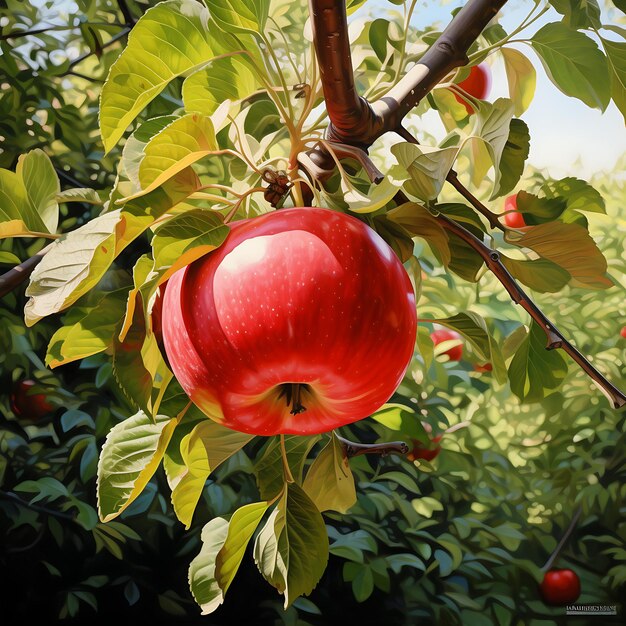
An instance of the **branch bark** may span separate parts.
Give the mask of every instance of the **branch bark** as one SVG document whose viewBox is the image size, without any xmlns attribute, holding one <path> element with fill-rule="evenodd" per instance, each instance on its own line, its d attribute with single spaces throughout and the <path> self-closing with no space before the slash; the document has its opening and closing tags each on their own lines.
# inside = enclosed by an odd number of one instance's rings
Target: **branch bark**
<svg viewBox="0 0 626 626">
<path fill-rule="evenodd" d="M 310 0 L 311 19 L 316 52 L 319 62 L 323 90 L 330 121 L 326 134 L 327 139 L 366 150 L 381 136 L 387 132 L 399 130 L 403 117 L 452 70 L 468 63 L 467 51 L 478 36 L 507 0 L 470 0 L 455 16 L 437 40 L 414 67 L 381 99 L 372 103 L 359 96 L 356 90 L 350 52 L 345 1 L 327 0 Z M 333 171 L 334 163 L 323 146 L 319 145 L 305 154 L 304 162 L 315 167 L 315 177 L 323 179 Z"/>
<path fill-rule="evenodd" d="M 50 244 L 31 257 L 0 276 L 0 299 L 8 293 L 28 279 L 36 267 L 50 249 L 53 244 Z"/>
<path fill-rule="evenodd" d="M 340 441 L 348 458 L 365 454 L 375 454 L 385 456 L 392 453 L 404 455 L 408 453 L 409 449 L 408 445 L 404 442 L 400 441 L 379 443 L 375 444 L 366 444 L 350 441 L 342 437 L 337 435 L 338 440 Z"/>
</svg>

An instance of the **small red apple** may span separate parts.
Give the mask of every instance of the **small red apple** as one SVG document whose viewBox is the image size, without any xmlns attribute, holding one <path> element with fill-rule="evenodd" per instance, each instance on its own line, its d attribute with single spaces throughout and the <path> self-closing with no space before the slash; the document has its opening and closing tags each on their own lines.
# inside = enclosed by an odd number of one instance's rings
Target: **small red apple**
<svg viewBox="0 0 626 626">
<path fill-rule="evenodd" d="M 482 373 L 486 372 L 490 372 L 494 369 L 493 368 L 492 364 L 488 362 L 489 363 L 481 364 L 475 364 L 474 369 L 477 372 Z"/>
<path fill-rule="evenodd" d="M 570 604 L 576 601 L 580 595 L 581 589 L 579 577 L 575 572 L 569 569 L 554 569 L 547 572 L 540 586 L 541 593 L 545 603 L 554 606 L 560 606 Z"/>
<path fill-rule="evenodd" d="M 620 330 L 620 335 L 624 338 L 626 338 L 626 326 L 622 327 L 621 332 Z"/>
<path fill-rule="evenodd" d="M 418 440 L 413 440 L 413 447 L 407 455 L 407 459 L 411 461 L 422 459 L 430 461 L 437 457 L 441 450 L 441 446 L 437 444 L 442 440 L 442 435 L 438 435 L 431 440 L 430 446 L 426 445 Z"/>
<path fill-rule="evenodd" d="M 526 225 L 523 214 L 517 209 L 517 195 L 510 195 L 505 200 L 505 209 L 504 220 L 506 225 L 511 228 L 518 228 L 525 227 Z"/>
<path fill-rule="evenodd" d="M 446 341 L 454 341 L 458 342 L 457 344 L 452 346 L 446 350 L 442 352 L 442 355 L 447 355 L 450 361 L 460 361 L 463 354 L 463 348 L 461 335 L 453 330 L 445 329 L 440 329 L 432 332 L 430 336 L 435 346 Z"/>
<path fill-rule="evenodd" d="M 491 73 L 489 67 L 485 64 L 480 64 L 471 67 L 470 72 L 468 77 L 453 87 L 453 91 L 459 90 L 477 99 L 485 99 L 490 90 L 491 84 Z M 474 108 L 459 95 L 455 94 L 456 100 L 464 105 L 469 115 L 474 114 Z"/>
<path fill-rule="evenodd" d="M 405 269 L 390 247 L 366 224 L 342 213 L 318 208 L 290 208 L 229 224 L 230 234 L 219 248 L 171 276 L 163 302 L 163 338 L 171 368 L 187 394 L 208 416 L 234 430 L 266 436 L 282 433 L 309 434 L 324 432 L 369 416 L 387 401 L 402 379 L 413 354 L 417 323 L 414 293 Z"/>
<path fill-rule="evenodd" d="M 15 384 L 10 397 L 11 407 L 16 416 L 23 419 L 35 422 L 39 420 L 55 409 L 47 400 L 43 393 L 30 393 L 31 389 L 38 383 L 31 379 L 26 379 Z"/>
</svg>

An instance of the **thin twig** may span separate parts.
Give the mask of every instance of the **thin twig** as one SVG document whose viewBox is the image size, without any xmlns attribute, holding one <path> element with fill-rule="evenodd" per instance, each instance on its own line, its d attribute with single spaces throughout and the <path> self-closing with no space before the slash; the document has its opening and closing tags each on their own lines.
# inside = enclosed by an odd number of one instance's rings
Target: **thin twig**
<svg viewBox="0 0 626 626">
<path fill-rule="evenodd" d="M 582 506 L 579 505 L 575 511 L 569 525 L 558 544 L 541 570 L 548 572 L 550 570 L 555 562 L 576 526 L 582 512 Z"/>
<path fill-rule="evenodd" d="M 486 218 L 492 228 L 506 231 L 506 229 L 498 220 L 498 216 L 491 211 L 481 202 L 461 183 L 455 170 L 451 169 L 447 174 L 446 179 L 457 191 L 461 195 L 482 215 Z M 419 141 L 403 126 L 399 126 L 395 132 L 408 142 L 419 146 Z"/>
<path fill-rule="evenodd" d="M 409 449 L 408 445 L 403 441 L 386 442 L 374 444 L 366 444 L 350 441 L 342 437 L 337 435 L 338 439 L 342 445 L 347 458 L 353 457 L 366 454 L 374 454 L 384 456 L 394 453 L 403 455 L 408 453 Z"/>
<path fill-rule="evenodd" d="M 134 17 L 131 12 L 126 0 L 117 0 L 118 5 L 121 12 L 124 18 L 124 20 L 127 26 L 131 27 L 135 25 L 136 21 Z"/>
<path fill-rule="evenodd" d="M 0 498 L 10 501 L 25 508 L 54 517 L 72 521 L 77 521 L 74 515 L 66 513 L 28 502 L 20 498 L 19 496 L 12 492 L 8 492 L 0 490 Z"/>
<path fill-rule="evenodd" d="M 71 62 L 70 63 L 64 73 L 59 76 L 65 76 L 69 74 L 75 66 L 81 63 L 86 59 L 95 54 L 95 51 L 90 51 L 78 57 Z M 127 28 L 114 36 L 100 47 L 100 51 L 104 50 L 114 44 L 118 41 L 126 36 L 130 32 L 131 28 Z"/>
</svg>

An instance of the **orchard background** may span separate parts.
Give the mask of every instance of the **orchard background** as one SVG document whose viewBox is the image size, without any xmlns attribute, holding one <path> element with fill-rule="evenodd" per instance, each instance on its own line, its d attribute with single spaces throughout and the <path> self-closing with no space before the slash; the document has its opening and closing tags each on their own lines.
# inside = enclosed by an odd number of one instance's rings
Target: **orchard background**
<svg viewBox="0 0 626 626">
<path fill-rule="evenodd" d="M 67 624 L 149 619 L 155 623 L 258 624 L 416 624 L 564 624 L 564 608 L 545 605 L 539 591 L 545 562 L 576 571 L 581 581 L 580 603 L 620 604 L 626 581 L 624 504 L 624 417 L 566 354 L 545 350 L 545 333 L 511 298 L 473 249 L 444 231 L 439 215 L 447 216 L 501 252 L 508 270 L 594 367 L 620 389 L 626 388 L 624 205 L 626 58 L 624 2 L 510 1 L 469 48 L 469 62 L 489 66 L 495 81 L 484 102 L 468 99 L 472 115 L 449 87 L 468 78 L 468 69 L 454 70 L 405 117 L 404 125 L 423 146 L 388 132 L 368 152 L 385 179 L 375 186 L 355 159 L 346 159 L 314 187 L 311 203 L 351 212 L 376 229 L 401 257 L 415 284 L 419 321 L 416 353 L 405 378 L 385 409 L 340 431 L 344 438 L 384 449 L 389 441 L 406 441 L 410 454 L 358 455 L 346 462 L 340 440 L 333 437 L 336 464 L 315 472 L 334 502 L 322 515 L 329 541 L 329 561 L 319 583 L 304 566 L 297 583 L 312 593 L 284 601 L 256 570 L 252 543 L 236 546 L 241 564 L 224 599 L 205 525 L 258 501 L 283 474 L 278 443 L 261 437 L 235 443 L 193 408 L 162 436 L 186 403 L 161 356 L 149 319 L 157 288 L 176 268 L 206 253 L 224 240 L 224 217 L 245 218 L 270 211 L 265 168 L 285 169 L 295 185 L 280 200 L 287 207 L 305 199 L 315 170 L 296 158 L 322 139 L 327 120 L 305 2 L 206 0 L 211 16 L 196 0 L 138 1 L 8 2 L 0 5 L 0 178 L 0 315 L 0 510 L 3 619 Z M 387 93 L 436 41 L 455 4 L 348 1 L 356 90 L 373 101 Z M 587 146 L 579 168 L 555 149 L 532 153 L 549 127 L 568 147 L 567 116 L 545 116 L 537 130 L 531 122 L 543 102 L 555 102 L 544 86 L 549 78 L 550 88 L 609 116 L 614 164 L 587 156 L 606 150 L 599 140 L 610 126 L 598 117 L 580 117 L 582 135 L 598 120 L 598 142 Z M 328 440 L 326 436 L 289 438 L 289 462 L 305 477 Z M 102 446 L 114 426 L 132 462 L 124 466 L 126 485 L 110 479 L 120 448 Z M 524 191 L 516 198 L 527 225 L 521 230 L 502 228 L 505 197 Z M 450 343 L 433 345 L 433 321 L 460 334 L 461 359 L 449 359 Z M 306 529 L 292 561 L 317 562 L 321 548 L 307 542 Z M 355 489 L 333 490 L 333 478 L 340 468 L 354 476 Z M 445 180 L 452 166 L 479 206 Z M 15 265 L 33 271 L 29 284 L 11 271 Z M 35 256 L 53 241 L 60 241 L 42 257 Z M 407 202 L 396 207 L 400 188 Z M 336 157 L 341 147 L 325 144 Z"/>
</svg>

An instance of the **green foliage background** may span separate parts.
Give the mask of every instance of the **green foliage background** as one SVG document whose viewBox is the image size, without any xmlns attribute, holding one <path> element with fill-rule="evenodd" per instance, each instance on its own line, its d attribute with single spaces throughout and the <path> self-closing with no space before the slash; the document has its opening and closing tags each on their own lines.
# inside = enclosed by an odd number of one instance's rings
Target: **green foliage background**
<svg viewBox="0 0 626 626">
<path fill-rule="evenodd" d="M 53 334 L 93 311 L 103 293 L 128 292 L 141 255 L 150 253 L 150 234 L 130 242 L 95 291 L 78 300 L 77 311 L 50 316 L 31 328 L 23 324 L 24 288 L 4 297 L 0 305 L 0 525 L 3 535 L 0 566 L 12 576 L 1 592 L 6 618 L 81 621 L 125 617 L 175 623 L 335 624 L 349 619 L 378 624 L 557 624 L 564 610 L 546 607 L 538 593 L 541 570 L 579 505 L 581 518 L 557 565 L 574 569 L 582 579 L 581 603 L 618 604 L 626 586 L 624 498 L 624 413 L 615 412 L 587 377 L 566 358 L 534 348 L 543 335 L 526 340 L 528 316 L 512 303 L 499 282 L 470 261 L 443 266 L 447 246 L 439 238 L 397 228 L 380 199 L 362 176 L 345 172 L 331 181 L 324 200 L 340 208 L 347 192 L 366 209 L 365 218 L 400 252 L 408 245 L 415 258 L 407 265 L 417 286 L 419 318 L 437 320 L 464 333 L 464 359 L 447 363 L 427 337 L 433 325 L 421 324 L 415 361 L 389 406 L 374 417 L 342 429 L 343 436 L 362 442 L 428 440 L 427 426 L 437 433 L 460 424 L 461 428 L 443 435 L 441 452 L 433 462 L 411 462 L 398 456 L 351 459 L 357 501 L 346 513 L 324 512 L 331 552 L 326 572 L 310 596 L 298 598 L 288 609 L 255 569 L 250 545 L 223 607 L 201 619 L 187 585 L 187 566 L 201 549 L 201 529 L 211 520 L 259 500 L 258 487 L 266 484 L 258 461 L 273 442 L 251 440 L 209 476 L 188 531 L 178 519 L 169 497 L 172 468 L 181 463 L 178 446 L 200 417 L 190 414 L 175 432 L 166 456 L 169 478 L 160 468 L 141 494 L 114 522 L 98 521 L 95 483 L 99 452 L 110 429 L 137 411 L 120 374 L 137 371 L 120 369 L 110 328 L 105 350 L 50 371 L 43 363 Z M 50 158 L 63 188 L 95 188 L 98 196 L 84 192 L 77 202 L 60 201 L 59 233 L 78 228 L 135 191 L 120 166 L 120 147 L 105 155 L 97 125 L 100 90 L 124 39 L 111 40 L 127 28 L 127 17 L 115 2 L 80 2 L 77 28 L 54 31 L 12 39 L 5 34 L 36 27 L 48 9 L 10 0 L 2 10 L 0 124 L 0 167 L 15 171 L 19 155 L 40 147 Z M 625 388 L 626 340 L 618 335 L 624 323 L 625 254 L 624 181 L 612 173 L 590 180 L 606 209 L 580 213 L 573 193 L 555 194 L 569 203 L 547 218 L 548 203 L 539 202 L 527 215 L 528 224 L 578 222 L 586 227 L 607 260 L 613 286 L 601 292 L 572 281 L 559 289 L 533 278 L 534 296 L 541 308 L 617 387 Z M 362 31 L 355 48 L 363 58 L 359 86 L 374 93 L 395 75 L 382 62 L 403 43 L 393 24 L 378 24 Z M 16 380 L 33 377 L 56 409 L 34 425 L 13 413 L 8 392 Z M 417 168 L 410 188 L 423 204 L 437 196 L 438 210 L 454 215 L 460 198 L 445 186 L 426 198 L 438 181 L 413 162 L 420 155 L 395 152 L 398 162 Z M 244 132 L 259 139 L 274 132 L 274 147 L 286 139 L 275 108 L 265 95 L 251 104 Z M 203 179 L 231 182 L 242 193 L 255 177 L 236 157 L 201 164 L 197 170 Z M 181 79 L 176 77 L 140 115 L 137 129 L 147 119 L 181 113 Z M 6 270 L 44 247 L 42 239 L 0 238 L 0 265 Z M 491 157 L 476 147 L 474 153 L 461 152 L 455 167 L 486 198 L 491 192 L 491 180 L 481 186 L 480 161 Z M 567 3 L 553 2 L 560 29 L 594 27 L 593 1 L 588 12 L 569 10 Z M 510 188 L 544 196 L 554 181 L 527 167 L 520 182 Z M 419 108 L 438 107 L 445 123 L 463 126 L 456 107 L 440 92 Z M 305 10 L 297 6 L 283 30 L 304 48 L 296 27 Z M 595 91 L 605 107 L 608 94 L 591 82 L 573 96 L 588 100 Z M 107 306 L 102 309 L 117 330 L 125 307 Z M 308 441 L 307 469 L 328 438 Z M 72 58 L 90 54 L 78 66 L 59 60 L 59 50 L 72 50 Z M 244 209 L 250 215 L 268 208 L 256 197 Z M 129 2 L 135 20 L 148 8 L 147 3 Z M 482 50 L 502 36 L 494 28 L 480 44 Z M 163 404 L 173 408 L 179 399 L 173 384 Z M 494 360 L 494 372 L 477 372 L 475 365 Z M 389 155 L 382 147 L 372 155 L 382 163 Z M 494 235 L 497 247 L 511 244 L 498 233 Z M 500 197 L 488 205 L 498 213 L 504 200 Z M 429 43 L 428 29 L 411 35 Z M 585 203 L 598 197 L 585 186 Z M 189 201 L 185 209 L 198 209 L 203 201 Z M 285 2 L 272 5 L 284 18 Z M 244 80 L 229 97 L 250 86 Z M 47 358 L 68 358 L 49 349 Z M 476 268 L 480 281 L 466 281 Z"/>
</svg>

